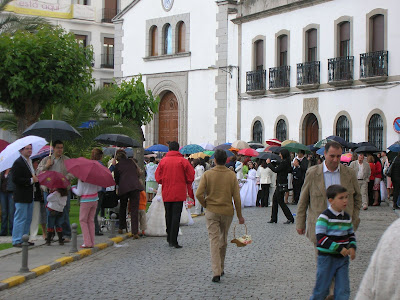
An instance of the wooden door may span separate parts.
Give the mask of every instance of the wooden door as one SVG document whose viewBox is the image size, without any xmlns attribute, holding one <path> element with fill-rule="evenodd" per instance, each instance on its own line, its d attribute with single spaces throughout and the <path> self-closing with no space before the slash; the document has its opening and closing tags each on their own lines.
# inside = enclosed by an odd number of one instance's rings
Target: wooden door
<svg viewBox="0 0 400 300">
<path fill-rule="evenodd" d="M 314 114 L 310 114 L 306 116 L 305 137 L 305 143 L 306 145 L 315 144 L 318 140 L 318 134 L 319 130 L 318 121 L 315 115 Z"/>
<path fill-rule="evenodd" d="M 178 102 L 175 95 L 171 92 L 167 92 L 162 98 L 159 109 L 159 139 L 158 143 L 161 144 L 167 145 L 167 142 L 172 141 L 178 141 Z"/>
</svg>

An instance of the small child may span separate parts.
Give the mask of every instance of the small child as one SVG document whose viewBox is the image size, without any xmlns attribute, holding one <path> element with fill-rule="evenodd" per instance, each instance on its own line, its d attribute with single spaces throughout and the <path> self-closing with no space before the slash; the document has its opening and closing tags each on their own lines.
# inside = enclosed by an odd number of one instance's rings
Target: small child
<svg viewBox="0 0 400 300">
<path fill-rule="evenodd" d="M 47 221 L 48 226 L 47 229 L 46 245 L 51 246 L 51 241 L 55 234 L 54 227 L 57 233 L 59 240 L 59 245 L 64 245 L 64 240 L 62 230 L 62 225 L 64 218 L 63 214 L 63 210 L 67 202 L 67 196 L 68 192 L 67 189 L 59 188 L 51 191 L 54 191 L 48 195 L 47 200 L 47 208 L 49 212 L 48 214 Z"/>
<path fill-rule="evenodd" d="M 139 236 L 145 237 L 145 231 L 147 228 L 146 211 L 147 201 L 146 192 L 141 190 L 140 195 L 139 205 L 138 216 L 140 229 Z"/>
<path fill-rule="evenodd" d="M 350 295 L 349 274 L 349 255 L 352 261 L 355 257 L 356 247 L 356 241 L 351 218 L 344 210 L 347 206 L 348 196 L 347 190 L 342 185 L 333 185 L 328 188 L 326 192 L 330 205 L 319 217 L 316 224 L 316 233 L 318 254 L 316 284 L 310 300 L 324 299 L 328 296 L 331 283 L 333 278 L 335 278 L 335 284 L 334 293 L 335 299 L 349 299 Z"/>
</svg>

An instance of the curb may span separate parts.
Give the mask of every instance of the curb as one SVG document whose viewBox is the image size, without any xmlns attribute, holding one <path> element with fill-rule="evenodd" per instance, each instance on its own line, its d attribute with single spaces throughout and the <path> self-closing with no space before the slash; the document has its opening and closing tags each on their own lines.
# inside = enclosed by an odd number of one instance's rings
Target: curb
<svg viewBox="0 0 400 300">
<path fill-rule="evenodd" d="M 127 233 L 122 236 L 118 236 L 109 240 L 109 242 L 97 244 L 91 249 L 83 249 L 79 251 L 68 256 L 58 258 L 53 262 L 47 265 L 43 265 L 30 270 L 30 271 L 22 275 L 18 275 L 10 277 L 4 280 L 0 281 L 0 291 L 16 286 L 30 279 L 32 279 L 68 264 L 74 261 L 77 261 L 92 254 L 112 246 L 125 240 L 132 237 L 132 233 Z"/>
</svg>

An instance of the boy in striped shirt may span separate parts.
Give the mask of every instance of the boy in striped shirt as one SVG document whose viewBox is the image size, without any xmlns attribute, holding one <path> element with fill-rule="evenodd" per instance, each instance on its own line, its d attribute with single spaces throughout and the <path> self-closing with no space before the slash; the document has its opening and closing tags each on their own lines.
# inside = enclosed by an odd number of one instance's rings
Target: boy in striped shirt
<svg viewBox="0 0 400 300">
<path fill-rule="evenodd" d="M 317 247 L 318 253 L 316 284 L 310 300 L 324 299 L 329 293 L 329 288 L 334 277 L 335 285 L 334 293 L 335 299 L 349 299 L 350 295 L 349 274 L 349 255 L 352 261 L 355 257 L 356 245 L 356 241 L 351 218 L 344 210 L 347 206 L 348 196 L 347 190 L 342 185 L 333 185 L 328 188 L 326 192 L 330 205 L 319 217 L 316 224 Z"/>
</svg>

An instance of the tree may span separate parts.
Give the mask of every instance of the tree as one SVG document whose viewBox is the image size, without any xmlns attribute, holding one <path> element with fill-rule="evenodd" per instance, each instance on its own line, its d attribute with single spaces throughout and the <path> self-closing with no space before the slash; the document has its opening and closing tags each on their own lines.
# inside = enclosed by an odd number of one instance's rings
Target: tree
<svg viewBox="0 0 400 300">
<path fill-rule="evenodd" d="M 60 27 L 43 26 L 33 33 L 26 31 L 17 31 L 14 35 L 6 34 L 0 34 L 0 100 L 1 104 L 12 111 L 17 119 L 17 136 L 37 120 L 46 107 L 60 103 L 67 105 L 72 103 L 87 91 L 91 89 L 94 82 L 92 75 L 92 65 L 93 51 L 91 47 L 81 48 L 72 33 L 67 33 Z"/>
</svg>

